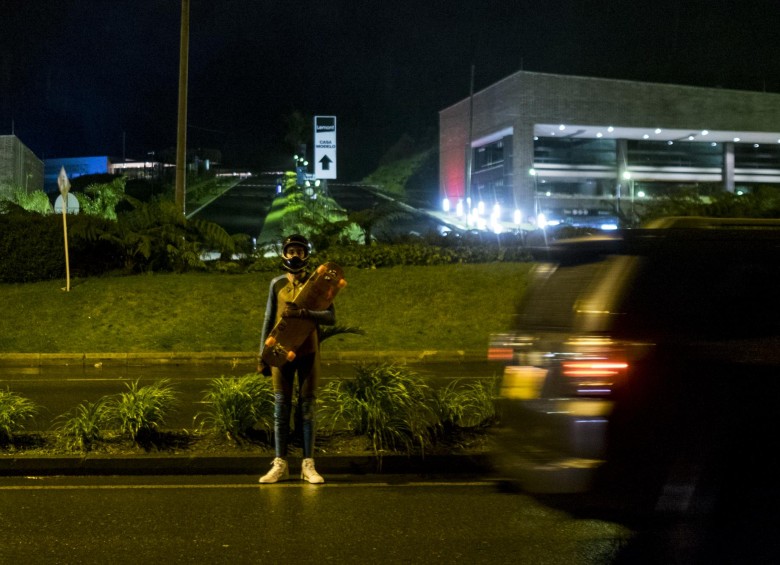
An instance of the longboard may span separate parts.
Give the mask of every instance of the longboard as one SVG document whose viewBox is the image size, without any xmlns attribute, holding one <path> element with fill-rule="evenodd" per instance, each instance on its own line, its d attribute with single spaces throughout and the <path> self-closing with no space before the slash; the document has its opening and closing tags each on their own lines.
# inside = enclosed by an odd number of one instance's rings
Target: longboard
<svg viewBox="0 0 780 565">
<path fill-rule="evenodd" d="M 279 367 L 295 358 L 297 349 L 315 328 L 317 324 L 312 320 L 303 318 L 281 318 L 272 329 L 265 342 L 261 358 L 267 365 Z M 310 310 L 324 310 L 329 308 L 337 294 L 346 284 L 343 274 L 343 269 L 335 263 L 328 262 L 319 266 L 302 287 L 300 292 L 293 302 L 299 308 Z"/>
</svg>

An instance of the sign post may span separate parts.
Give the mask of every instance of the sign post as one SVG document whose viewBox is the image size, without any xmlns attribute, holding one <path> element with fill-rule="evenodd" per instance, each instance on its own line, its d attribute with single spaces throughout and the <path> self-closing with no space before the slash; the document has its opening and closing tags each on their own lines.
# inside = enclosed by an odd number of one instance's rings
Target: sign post
<svg viewBox="0 0 780 565">
<path fill-rule="evenodd" d="M 336 152 L 336 116 L 314 116 L 314 157 L 315 177 L 319 179 L 337 179 Z"/>
<path fill-rule="evenodd" d="M 70 289 L 69 256 L 68 249 L 67 218 L 67 206 L 70 184 L 63 165 L 59 174 L 57 182 L 64 202 L 62 208 L 62 212 L 64 235 L 65 263 L 66 265 L 66 286 L 65 290 L 69 293 Z"/>
</svg>

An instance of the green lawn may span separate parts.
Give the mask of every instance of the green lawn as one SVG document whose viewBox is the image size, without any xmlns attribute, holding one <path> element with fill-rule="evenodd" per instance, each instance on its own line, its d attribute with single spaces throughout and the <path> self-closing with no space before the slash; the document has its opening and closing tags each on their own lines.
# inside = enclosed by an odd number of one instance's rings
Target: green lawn
<svg viewBox="0 0 780 565">
<path fill-rule="evenodd" d="M 258 350 L 259 333 L 272 272 L 240 275 L 213 274 L 153 275 L 75 279 L 70 292 L 63 292 L 64 281 L 1 285 L 0 353 L 202 352 L 211 351 L 252 352 Z M 328 340 L 322 347 L 331 351 L 428 350 L 485 350 L 489 333 L 507 328 L 515 305 L 523 292 L 530 263 L 496 263 L 490 264 L 431 267 L 404 267 L 370 270 L 346 269 L 347 287 L 336 297 L 337 324 L 361 327 L 366 335 L 339 335 Z"/>
</svg>

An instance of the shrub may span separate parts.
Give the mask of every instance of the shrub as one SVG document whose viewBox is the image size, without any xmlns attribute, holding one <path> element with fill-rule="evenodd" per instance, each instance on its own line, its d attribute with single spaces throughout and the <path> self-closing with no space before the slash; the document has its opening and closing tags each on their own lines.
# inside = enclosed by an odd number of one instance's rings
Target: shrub
<svg viewBox="0 0 780 565">
<path fill-rule="evenodd" d="M 435 415 L 430 406 L 431 392 L 429 386 L 417 375 L 407 367 L 388 364 L 366 364 L 357 366 L 355 379 L 332 381 L 326 385 L 320 395 L 320 413 L 324 426 L 330 426 L 331 432 L 339 422 L 357 435 L 366 435 L 376 456 L 380 457 L 386 450 L 398 450 L 411 454 L 416 447 L 423 453 L 430 447 L 432 439 L 432 427 L 435 423 Z"/>
<path fill-rule="evenodd" d="M 235 441 L 240 442 L 247 437 L 253 429 L 259 428 L 270 434 L 273 427 L 274 400 L 271 379 L 258 374 L 252 373 L 236 378 L 227 378 L 223 376 L 212 380 L 210 385 L 203 398 L 209 409 L 198 416 L 203 416 L 201 426 Z"/>
<path fill-rule="evenodd" d="M 34 403 L 28 399 L 21 396 L 16 393 L 7 390 L 5 391 L 0 391 L 0 445 L 7 445 L 12 439 L 14 434 L 24 428 L 24 422 L 34 417 L 39 412 L 39 407 Z"/>
<path fill-rule="evenodd" d="M 151 435 L 163 425 L 167 416 L 176 407 L 178 394 L 171 386 L 168 379 L 162 379 L 150 385 L 139 387 L 137 381 L 127 384 L 128 391 L 109 399 L 107 406 L 107 420 L 117 427 L 122 434 L 127 436 L 137 443 L 150 439 Z"/>
<path fill-rule="evenodd" d="M 486 383 L 479 381 L 464 384 L 460 378 L 452 381 L 446 386 L 434 392 L 434 410 L 438 417 L 441 432 L 447 433 L 457 428 L 467 428 L 484 427 L 494 423 L 496 416 L 496 410 L 494 401 L 496 381 Z"/>
<path fill-rule="evenodd" d="M 108 406 L 105 399 L 101 399 L 93 403 L 86 401 L 58 417 L 55 422 L 55 428 L 59 434 L 59 439 L 67 449 L 90 451 L 94 443 L 102 439 L 102 427 L 107 422 L 109 415 Z"/>
<path fill-rule="evenodd" d="M 18 209 L 0 215 L 0 265 L 0 282 L 30 282 L 65 277 L 64 236 L 62 216 L 57 214 L 42 215 Z M 110 242 L 90 235 L 107 228 L 108 221 L 83 215 L 68 215 L 69 253 L 71 273 L 73 277 L 101 274 L 116 269 L 122 265 L 120 248 Z"/>
<path fill-rule="evenodd" d="M 389 267 L 405 265 L 441 265 L 457 262 L 457 255 L 450 250 L 421 243 L 407 243 L 390 245 L 382 244 L 370 246 L 356 245 L 345 247 L 333 247 L 328 249 L 324 257 L 318 257 L 319 261 L 333 261 L 343 266 L 362 268 L 372 268 Z"/>
</svg>

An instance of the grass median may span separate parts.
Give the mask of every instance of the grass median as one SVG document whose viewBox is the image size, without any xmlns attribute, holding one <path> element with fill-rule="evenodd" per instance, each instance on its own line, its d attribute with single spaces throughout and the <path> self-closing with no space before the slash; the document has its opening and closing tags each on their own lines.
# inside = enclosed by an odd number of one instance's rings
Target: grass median
<svg viewBox="0 0 780 565">
<path fill-rule="evenodd" d="M 63 281 L 0 285 L 3 306 L 0 321 L 0 353 L 84 353 L 203 352 L 207 351 L 256 352 L 270 280 L 277 273 L 225 274 L 193 273 L 73 279 L 70 293 L 62 291 Z M 496 263 L 423 267 L 400 267 L 370 270 L 346 269 L 347 286 L 336 299 L 337 324 L 362 328 L 366 335 L 340 334 L 323 343 L 323 350 L 338 351 L 429 350 L 486 350 L 489 333 L 506 329 L 525 287 L 529 263 Z"/>
</svg>

